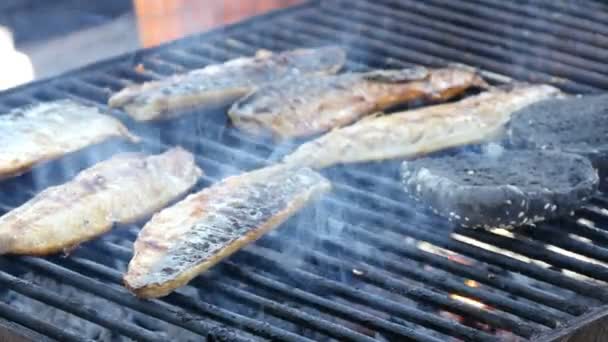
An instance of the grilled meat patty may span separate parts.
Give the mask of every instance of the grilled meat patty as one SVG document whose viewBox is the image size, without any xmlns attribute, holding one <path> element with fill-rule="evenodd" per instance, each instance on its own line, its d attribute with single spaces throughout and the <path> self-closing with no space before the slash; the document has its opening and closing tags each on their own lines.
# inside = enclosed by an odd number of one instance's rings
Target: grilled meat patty
<svg viewBox="0 0 608 342">
<path fill-rule="evenodd" d="M 139 140 L 129 133 L 126 127 L 117 120 L 101 113 L 97 108 L 85 106 L 69 100 L 59 100 L 15 109 L 5 114 L 0 114 L 0 179 L 18 175 L 25 172 L 37 163 L 53 159 L 105 140 L 112 137 L 120 137 L 135 141 Z"/>
<path fill-rule="evenodd" d="M 440 215 L 465 227 L 500 228 L 508 228 L 537 222 L 566 215 L 578 208 L 596 191 L 599 181 L 596 171 L 588 159 L 579 155 L 553 151 L 527 150 L 505 150 L 492 154 L 462 154 L 433 158 L 424 158 L 404 162 L 402 166 L 402 178 L 406 192 L 413 198 Z"/>
<path fill-rule="evenodd" d="M 229 111 L 229 116 L 236 127 L 257 135 L 271 135 L 279 139 L 292 138 L 310 135 L 349 124 L 366 115 L 397 105 L 421 99 L 436 101 L 443 101 L 460 94 L 470 87 L 486 87 L 485 82 L 474 72 L 457 68 L 429 69 L 422 67 L 414 67 L 409 69 L 395 70 L 383 70 L 364 73 L 347 73 L 339 75 L 314 75 L 286 78 L 281 81 L 263 86 L 235 103 Z"/>
<path fill-rule="evenodd" d="M 308 168 L 292 169 L 279 165 L 261 169 L 228 178 L 187 198 L 155 215 L 141 231 L 134 245 L 134 255 L 124 279 L 125 285 L 139 297 L 148 298 L 165 296 L 175 289 L 185 284 L 220 261 L 279 225 L 298 210 L 330 189 L 330 183 L 320 175 Z"/>
<path fill-rule="evenodd" d="M 510 123 L 509 136 L 512 143 L 516 146 L 520 147 L 544 149 L 557 149 L 584 155 L 591 159 L 595 166 L 602 171 L 608 169 L 608 95 L 601 95 L 597 96 L 585 96 L 581 98 L 552 99 L 540 102 L 525 108 L 515 113 Z"/>
<path fill-rule="evenodd" d="M 95 165 L 81 172 L 71 181 L 61 185 L 48 188 L 21 206 L 0 217 L 0 254 L 14 254 L 45 255 L 72 248 L 82 242 L 89 240 L 110 230 L 113 223 L 127 223 L 147 215 L 159 209 L 191 188 L 202 174 L 201 170 L 195 165 L 193 155 L 180 148 L 175 148 L 158 155 L 148 156 L 137 153 L 123 153 Z"/>
<path fill-rule="evenodd" d="M 419 156 L 446 148 L 476 143 L 492 139 L 502 134 L 503 128 L 510 118 L 512 113 L 532 103 L 559 95 L 559 90 L 548 85 L 531 85 L 517 84 L 507 89 L 495 88 L 475 96 L 469 97 L 459 102 L 439 105 L 378 117 L 370 117 L 347 127 L 336 129 L 312 141 L 303 144 L 291 154 L 282 159 L 286 163 L 318 169 L 341 163 L 348 163 L 380 160 L 392 158 L 407 158 Z"/>
<path fill-rule="evenodd" d="M 170 118 L 178 115 L 186 109 L 198 107 L 215 107 L 229 104 L 262 84 L 275 81 L 289 75 L 310 74 L 334 74 L 345 64 L 346 54 L 342 48 L 332 46 L 313 49 L 300 49 L 278 53 L 263 51 L 258 52 L 255 57 L 238 58 L 221 64 L 212 65 L 183 74 L 174 75 L 165 79 L 129 86 L 112 96 L 109 100 L 109 106 L 124 108 L 128 114 L 138 121 L 146 121 Z"/>
</svg>

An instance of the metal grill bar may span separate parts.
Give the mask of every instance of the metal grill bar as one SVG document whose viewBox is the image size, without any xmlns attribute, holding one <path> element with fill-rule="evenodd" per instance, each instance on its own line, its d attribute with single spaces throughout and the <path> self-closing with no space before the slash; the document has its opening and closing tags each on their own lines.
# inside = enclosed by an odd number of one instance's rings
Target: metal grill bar
<svg viewBox="0 0 608 342">
<path fill-rule="evenodd" d="M 45 291 L 40 287 L 34 284 L 10 275 L 6 273 L 0 272 L 0 283 L 7 288 L 40 301 L 50 304 L 60 309 L 85 319 L 91 322 L 99 324 L 134 339 L 144 341 L 150 341 L 167 340 L 157 334 L 134 325 L 116 320 L 76 300 L 63 298 L 50 292 Z"/>
<path fill-rule="evenodd" d="M 160 301 L 141 301 L 137 299 L 121 287 L 110 287 L 101 282 L 55 264 L 47 260 L 30 257 L 24 257 L 19 260 L 23 264 L 42 271 L 52 276 L 61 281 L 117 303 L 134 309 L 184 328 L 204 336 L 213 335 L 233 335 L 232 331 L 218 326 L 212 325 L 205 321 L 203 321 L 183 310 L 166 304 Z"/>
<path fill-rule="evenodd" d="M 413 308 L 409 306 L 387 300 L 372 293 L 365 292 L 338 282 L 317 275 L 309 271 L 297 268 L 287 270 L 276 260 L 280 260 L 281 253 L 268 249 L 264 249 L 254 246 L 240 253 L 242 258 L 256 258 L 262 262 L 259 266 L 271 272 L 281 274 L 287 277 L 296 277 L 302 281 L 292 283 L 295 287 L 299 284 L 313 283 L 320 288 L 331 293 L 338 294 L 357 302 L 377 308 L 380 310 L 391 313 L 420 324 L 424 324 L 443 332 L 473 341 L 488 341 L 497 340 L 493 337 L 485 333 L 442 318 Z"/>
<path fill-rule="evenodd" d="M 593 35 L 589 35 L 587 31 L 582 31 L 573 27 L 575 24 L 570 22 L 568 26 L 554 25 L 543 20 L 536 18 L 531 19 L 520 15 L 516 15 L 507 11 L 496 11 L 491 8 L 479 6 L 472 2 L 463 2 L 462 6 L 455 6 L 448 1 L 442 0 L 432 0 L 434 3 L 451 9 L 460 12 L 468 13 L 484 17 L 497 22 L 502 22 L 506 24 L 512 25 L 512 27 L 520 27 L 532 30 L 539 33 L 543 33 L 561 38 L 576 40 L 593 46 L 602 47 L 602 44 L 598 42 Z M 565 27 L 569 28 L 566 31 Z"/>
<path fill-rule="evenodd" d="M 557 246 L 600 261 L 608 262 L 608 250 L 604 248 L 591 244 L 578 241 L 564 234 L 561 226 L 556 226 L 543 223 L 539 224 L 525 233 L 536 240 Z M 577 231 L 578 227 L 574 227 L 571 230 Z"/>
<path fill-rule="evenodd" d="M 179 294 L 173 294 L 166 300 L 169 302 L 180 307 L 187 307 L 192 308 L 207 316 L 215 317 L 219 320 L 237 326 L 241 326 L 249 331 L 257 333 L 265 337 L 273 339 L 279 339 L 287 341 L 297 341 L 302 342 L 308 340 L 280 329 L 266 326 L 261 322 L 248 318 L 244 316 L 235 314 L 211 304 L 193 302 L 192 299 Z M 69 262 L 83 269 L 89 270 L 101 275 L 109 281 L 118 285 L 122 285 L 122 274 L 115 270 L 86 259 L 78 258 L 71 258 Z"/>
<path fill-rule="evenodd" d="M 569 80 L 559 80 L 552 76 L 546 72 L 537 72 L 525 68 L 521 65 L 499 62 L 494 59 L 481 58 L 475 55 L 463 54 L 459 53 L 461 50 L 430 41 L 406 36 L 381 28 L 377 28 L 374 33 L 370 33 L 363 42 L 369 40 L 374 39 L 380 44 L 386 44 L 386 39 L 398 46 L 410 46 L 418 51 L 424 51 L 433 56 L 440 56 L 444 58 L 451 56 L 458 56 L 455 60 L 471 65 L 477 65 L 483 68 L 505 74 L 513 75 L 518 78 L 531 80 L 537 82 L 554 84 L 558 83 L 561 88 L 578 92 L 595 92 L 599 90 L 593 86 L 588 86 L 581 83 Z M 352 23 L 335 13 L 333 16 L 324 12 L 320 13 L 315 12 L 314 15 L 302 16 L 306 23 L 301 24 L 300 29 L 305 30 L 314 30 L 321 31 L 321 24 L 324 30 L 355 40 L 355 35 L 346 32 L 357 32 L 363 31 L 365 26 L 358 24 L 353 27 Z M 446 58 L 438 64 L 441 65 L 446 65 Z M 395 50 L 406 50 L 402 48 L 395 48 Z M 415 29 L 410 27 L 407 29 L 412 31 Z M 431 59 L 430 64 L 435 64 Z"/>
<path fill-rule="evenodd" d="M 81 78 L 83 81 L 88 82 L 92 85 L 95 85 L 101 88 L 108 88 L 110 91 L 115 92 L 127 86 L 132 83 L 116 78 L 111 77 L 102 73 L 96 73 L 96 74 Z"/>
<path fill-rule="evenodd" d="M 439 229 L 441 227 L 424 225 L 413 226 L 405 224 L 394 218 L 386 218 L 387 214 L 381 217 L 371 211 L 366 211 L 360 210 L 356 212 L 349 211 L 349 216 L 353 215 L 352 219 L 366 222 L 369 228 L 373 228 L 377 231 L 381 231 L 390 230 L 400 234 L 431 243 L 434 245 L 468 256 L 474 259 L 504 268 L 517 273 L 521 273 L 557 286 L 574 291 L 584 296 L 591 294 L 605 302 L 608 301 L 608 291 L 604 288 L 573 279 L 552 270 L 540 268 L 534 265 L 526 263 L 516 259 L 452 239 L 448 236 L 440 234 L 431 233 L 431 231 Z M 370 219 L 372 215 L 376 215 L 375 222 Z"/>
<path fill-rule="evenodd" d="M 127 260 L 130 258 L 131 254 L 130 250 L 128 248 L 114 245 L 110 243 L 98 243 L 102 248 L 106 249 L 110 252 L 120 256 L 121 258 L 125 258 Z M 420 312 L 412 317 L 423 317 L 426 315 L 432 317 L 434 316 L 430 315 Z M 316 284 L 319 282 L 315 279 L 309 279 L 301 283 L 309 283 L 313 282 Z M 199 281 L 194 281 L 199 283 L 199 286 L 205 287 L 207 285 Z M 87 261 L 86 264 L 93 265 L 92 263 Z M 95 267 L 99 273 L 99 267 L 95 266 Z M 464 336 L 477 336 L 475 335 L 470 335 L 468 334 Z M 107 274 L 107 270 L 102 273 Z M 76 259 L 81 263 L 80 259 Z M 291 270 L 287 272 L 293 272 Z M 346 285 L 344 288 L 348 288 Z M 336 305 L 333 302 L 332 305 Z M 332 286 L 332 291 L 334 288 Z"/>
<path fill-rule="evenodd" d="M 273 303 L 271 308 L 268 300 L 264 300 L 257 297 L 252 297 L 241 291 L 236 291 L 232 288 L 225 287 L 221 289 L 233 295 L 238 294 L 237 299 L 240 301 L 244 299 L 249 301 L 256 305 L 262 305 L 267 309 L 275 309 L 281 317 L 289 317 L 293 320 L 295 316 L 297 321 L 304 325 L 309 325 L 312 318 L 309 317 L 303 320 L 299 318 L 296 312 L 289 312 L 285 313 L 285 308 L 278 307 Z M 383 321 L 366 314 L 348 309 L 344 309 L 345 316 L 349 317 L 353 315 L 359 320 L 367 325 L 376 323 L 382 326 L 390 325 L 392 329 L 388 331 L 393 334 L 396 333 L 405 337 L 415 336 L 421 340 L 435 340 L 432 338 L 423 336 L 407 330 L 397 325 Z M 330 311 L 335 312 L 337 303 L 329 302 L 319 297 L 309 295 L 303 295 L 299 297 L 315 303 L 324 303 Z M 110 250 L 119 254 L 126 259 L 130 258 L 131 253 L 128 249 L 110 244 L 104 244 L 103 248 Z M 330 334 L 340 338 L 348 338 L 349 334 L 338 327 L 332 325 L 326 328 Z M 273 284 L 273 290 L 286 291 L 290 299 L 293 296 L 291 288 L 266 279 L 265 284 Z M 209 286 L 205 281 L 201 280 L 193 281 L 193 285 L 197 285 L 201 288 L 205 288 Z M 317 320 L 315 324 L 326 325 L 321 321 Z M 187 299 L 183 299 L 182 304 L 186 305 Z M 240 275 L 246 274 L 238 271 Z M 263 279 L 257 276 L 257 280 Z M 236 271 L 233 266 L 232 271 Z M 87 261 L 88 265 L 92 263 Z M 305 292 L 300 293 L 305 294 Z"/>
<path fill-rule="evenodd" d="M 414 330 L 401 324 L 396 324 L 366 313 L 352 310 L 350 307 L 312 294 L 265 277 L 251 270 L 240 267 L 233 263 L 227 262 L 225 265 L 229 271 L 241 278 L 242 278 L 259 286 L 264 287 L 275 293 L 279 293 L 289 299 L 294 299 L 309 305 L 321 308 L 330 314 L 357 322 L 366 326 L 371 326 L 386 334 L 395 338 L 401 338 L 414 339 L 420 341 L 439 342 L 443 340 L 418 333 Z"/>
<path fill-rule="evenodd" d="M 551 33 L 557 32 L 561 35 L 577 40 L 586 42 L 603 47 L 608 47 L 608 42 L 599 38 L 597 35 L 590 35 L 589 32 L 599 33 L 603 35 L 608 35 L 608 26 L 605 25 L 605 18 L 595 21 L 590 21 L 583 18 L 569 16 L 568 14 L 554 15 L 549 11 L 544 10 L 532 3 L 522 6 L 518 6 L 513 3 L 506 3 L 493 0 L 474 0 L 469 5 L 459 7 L 462 9 L 471 9 L 477 13 L 481 13 L 490 16 L 500 15 L 501 22 L 509 22 L 515 24 L 522 24 L 535 30 Z M 563 32 L 555 29 L 555 26 L 569 27 L 570 29 Z"/>
<path fill-rule="evenodd" d="M 449 293 L 453 293 L 465 296 L 479 301 L 490 306 L 509 312 L 532 321 L 543 324 L 549 327 L 556 328 L 559 322 L 569 318 L 569 316 L 562 315 L 556 316 L 537 306 L 535 307 L 529 304 L 512 300 L 500 294 L 489 292 L 481 288 L 473 288 L 466 285 L 458 278 L 453 280 L 448 278 L 441 274 L 436 274 L 422 270 L 408 267 L 394 261 L 398 256 L 383 253 L 382 258 L 366 255 L 359 252 L 342 242 L 337 242 L 326 240 L 324 242 L 331 247 L 327 249 L 343 257 L 347 257 L 352 261 L 360 260 L 376 268 L 383 268 L 395 274 L 400 275 L 416 280 L 423 284 L 429 284 L 436 288 L 444 290 Z M 356 265 L 356 269 L 362 270 L 362 267 Z"/>
<path fill-rule="evenodd" d="M 562 225 L 560 226 L 564 231 L 574 233 L 583 237 L 589 238 L 596 243 L 604 244 L 608 244 L 608 232 L 600 228 L 579 224 L 576 219 L 572 220 L 564 219 L 569 224 Z M 584 212 L 585 216 L 589 213 Z"/>
<path fill-rule="evenodd" d="M 479 336 L 484 336 L 488 338 L 491 336 L 480 334 L 474 330 L 421 311 L 404 306 L 397 303 L 387 301 L 379 297 L 367 294 L 353 289 L 348 286 L 296 269 L 289 269 L 289 278 L 291 278 L 292 274 L 301 277 L 302 281 L 298 283 L 290 283 L 289 286 L 298 286 L 313 283 L 316 285 L 323 286 L 328 291 L 334 292 L 341 291 L 351 295 L 349 296 L 358 300 L 365 296 L 366 303 L 371 303 L 379 309 L 392 312 L 414 322 L 421 324 L 429 325 L 432 327 L 437 326 L 439 330 L 462 337 L 471 338 L 475 340 L 479 340 Z M 131 256 L 131 249 L 106 242 L 99 242 L 97 246 L 121 258 L 128 260 Z M 255 258 L 259 257 L 257 249 L 250 248 L 241 253 L 244 262 L 250 262 L 252 257 Z M 275 273 L 283 269 L 283 267 L 277 263 L 269 268 Z M 351 315 L 359 315 L 357 311 L 351 309 Z M 266 255 L 271 252 L 265 250 L 263 254 Z M 249 254 L 255 251 L 255 255 Z M 271 260 L 264 260 L 268 263 Z"/>
<path fill-rule="evenodd" d="M 61 341 L 78 342 L 87 341 L 87 340 L 73 333 L 38 319 L 27 313 L 21 311 L 0 301 L 0 316 L 15 322 L 28 328 L 55 339 Z"/>
<path fill-rule="evenodd" d="M 413 34 L 423 39 L 428 39 L 444 43 L 453 46 L 461 48 L 469 47 L 473 51 L 491 58 L 498 58 L 513 63 L 524 63 L 528 60 L 534 59 L 536 64 L 542 70 L 549 66 L 551 70 L 567 70 L 577 78 L 582 76 L 580 71 L 593 71 L 604 74 L 608 73 L 608 67 L 602 63 L 591 61 L 569 51 L 565 52 L 553 50 L 511 39 L 490 34 L 483 31 L 478 31 L 455 25 L 445 21 L 426 24 L 422 17 L 410 12 L 398 12 L 394 15 L 390 5 L 382 3 L 360 2 L 353 2 L 351 9 L 367 22 L 374 16 L 389 16 L 391 26 L 399 26 L 394 20 L 406 21 L 410 25 L 405 29 L 408 34 Z M 437 15 L 428 4 L 418 6 L 423 13 Z M 442 8 L 438 8 L 440 14 L 454 13 Z M 529 53 L 531 56 L 523 57 L 512 52 L 521 53 Z M 550 61 L 548 65 L 540 65 L 540 63 Z M 409 1 L 408 5 L 416 6 Z M 597 78 L 597 81 L 606 82 Z M 600 76 L 593 74 L 594 78 Z M 400 2 L 402 7 L 405 2 Z"/>
<path fill-rule="evenodd" d="M 566 269 L 598 279 L 608 282 L 608 269 L 601 266 L 589 263 L 584 263 L 572 258 L 567 257 L 557 253 L 549 251 L 544 245 L 533 241 L 523 241 L 505 237 L 489 233 L 479 230 L 462 230 L 463 235 L 472 237 L 479 241 L 484 242 L 539 260 L 545 261 L 555 266 Z"/>
<path fill-rule="evenodd" d="M 496 311 L 492 312 L 487 311 L 476 308 L 449 298 L 443 294 L 428 290 L 423 287 L 412 287 L 406 283 L 388 276 L 388 274 L 381 273 L 370 267 L 361 263 L 354 264 L 343 260 L 314 251 L 309 253 L 311 260 L 343 269 L 356 269 L 362 272 L 358 276 L 370 283 L 381 287 L 387 290 L 418 301 L 427 302 L 433 306 L 444 308 L 449 311 L 457 313 L 494 326 L 506 329 L 524 337 L 529 337 L 538 332 L 530 325 L 518 320 L 514 320 Z M 289 246 L 295 249 L 299 249 L 299 246 Z"/>
<path fill-rule="evenodd" d="M 574 315 L 580 315 L 589 310 L 586 306 L 570 302 L 559 297 L 539 290 L 530 286 L 526 286 L 504 277 L 499 274 L 491 273 L 478 267 L 453 262 L 444 257 L 421 251 L 420 249 L 401 244 L 394 242 L 402 240 L 398 234 L 387 233 L 381 237 L 377 234 L 374 234 L 362 229 L 350 225 L 347 229 L 352 230 L 354 236 L 356 236 L 364 242 L 368 242 L 373 245 L 382 250 L 440 268 L 457 275 L 483 283 L 519 296 L 568 313 Z"/>
<path fill-rule="evenodd" d="M 230 296 L 234 296 L 236 299 L 245 301 L 255 305 L 259 305 L 269 312 L 288 319 L 304 326 L 309 326 L 315 329 L 338 339 L 345 339 L 362 342 L 374 342 L 375 340 L 369 337 L 344 327 L 322 320 L 298 310 L 289 308 L 285 306 L 256 295 L 250 292 L 240 290 L 236 288 L 228 286 L 222 283 L 217 283 L 213 286 Z"/>
<path fill-rule="evenodd" d="M 521 25 L 515 25 L 481 15 L 464 12 L 454 8 L 447 8 L 441 4 L 436 4 L 431 1 L 425 2 L 414 2 L 410 0 L 402 1 L 384 1 L 381 5 L 403 9 L 397 13 L 402 16 L 405 12 L 413 13 L 435 19 L 450 28 L 456 25 L 457 31 L 453 31 L 460 33 L 475 31 L 477 36 L 482 34 L 478 32 L 489 32 L 495 37 L 500 38 L 499 46 L 505 45 L 512 46 L 516 41 L 529 42 L 531 46 L 540 46 L 553 49 L 562 53 L 576 55 L 581 57 L 592 63 L 602 63 L 602 56 L 606 55 L 606 51 L 597 47 L 587 45 L 577 40 L 564 40 L 550 34 L 535 31 L 534 34 L 527 34 L 527 32 L 520 29 Z M 462 28 L 468 28 L 472 28 L 466 31 Z M 505 54 L 511 51 L 505 50 Z M 520 61 L 525 60 L 521 56 Z M 543 49 L 547 52 L 552 50 Z M 479 39 L 476 35 L 475 39 Z"/>
<path fill-rule="evenodd" d="M 583 207 L 584 213 L 585 216 L 594 221 L 596 221 L 600 223 L 606 223 L 607 220 L 605 211 L 606 209 L 591 205 L 587 205 Z M 593 199 L 596 201 L 604 201 L 607 199 L 598 197 Z"/>
<path fill-rule="evenodd" d="M 180 68 L 189 69 L 195 69 L 202 68 L 213 61 L 209 59 L 203 59 L 196 55 L 193 55 L 184 51 L 168 51 L 159 56 L 164 61 L 173 61 L 178 60 L 181 62 L 178 64 L 173 63 L 173 65 L 179 65 Z M 145 63 L 148 63 L 147 59 Z"/>
<path fill-rule="evenodd" d="M 606 11 L 606 4 L 602 1 L 593 0 L 588 2 L 584 8 L 579 8 L 576 4 L 558 3 L 551 1 L 547 1 L 537 4 L 529 4 L 531 5 L 546 9 L 550 11 L 559 11 L 563 13 L 570 13 L 574 17 L 573 20 L 580 18 L 587 18 L 596 22 L 599 22 L 607 25 L 606 17 L 602 15 L 602 11 Z"/>
</svg>

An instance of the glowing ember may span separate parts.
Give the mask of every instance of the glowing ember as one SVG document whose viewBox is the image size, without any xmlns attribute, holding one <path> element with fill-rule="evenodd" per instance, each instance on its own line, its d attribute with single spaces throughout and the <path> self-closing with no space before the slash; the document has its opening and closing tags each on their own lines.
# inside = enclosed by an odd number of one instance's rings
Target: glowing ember
<svg viewBox="0 0 608 342">
<path fill-rule="evenodd" d="M 450 298 L 464 303 L 468 305 L 473 306 L 480 309 L 486 309 L 487 307 L 485 304 L 477 300 L 455 294 L 450 294 Z"/>
<path fill-rule="evenodd" d="M 489 307 L 480 301 L 456 294 L 450 294 L 450 298 L 478 308 L 481 309 L 488 309 Z M 468 287 L 476 288 L 480 287 L 480 284 L 474 280 L 468 279 L 464 281 L 465 285 L 470 286 Z"/>
<path fill-rule="evenodd" d="M 468 279 L 464 282 L 467 286 L 471 287 L 476 288 L 480 286 L 477 282 L 473 280 Z"/>
<path fill-rule="evenodd" d="M 466 265 L 472 265 L 472 262 L 471 262 L 467 259 L 464 257 L 457 254 L 450 254 L 452 255 L 448 255 L 448 259 L 455 262 Z"/>
</svg>

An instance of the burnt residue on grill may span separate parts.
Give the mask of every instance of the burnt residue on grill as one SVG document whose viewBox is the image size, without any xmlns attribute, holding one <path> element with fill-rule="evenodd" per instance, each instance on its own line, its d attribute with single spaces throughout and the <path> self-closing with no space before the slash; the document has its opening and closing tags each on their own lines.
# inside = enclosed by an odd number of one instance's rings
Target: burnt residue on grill
<svg viewBox="0 0 608 342">
<path fill-rule="evenodd" d="M 78 341 L 88 337 L 103 340 L 176 340 L 245 341 L 268 340 L 295 341 L 439 341 L 548 340 L 543 337 L 564 335 L 608 305 L 608 198 L 605 186 L 575 216 L 507 232 L 454 229 L 441 220 L 412 209 L 398 183 L 398 161 L 332 167 L 323 172 L 333 183 L 333 193 L 314 207 L 297 214 L 282 227 L 213 268 L 187 286 L 161 300 L 139 301 L 122 287 L 122 276 L 132 255 L 132 245 L 143 222 L 113 230 L 111 234 L 76 249 L 69 257 L 37 258 L 0 257 L 0 319 L 56 340 Z M 65 98 L 104 108 L 109 96 L 123 87 L 247 55 L 263 48 L 275 51 L 339 43 L 348 48 L 347 71 L 364 71 L 373 68 L 407 67 L 416 64 L 437 68 L 455 61 L 521 80 L 550 83 L 575 94 L 608 90 L 605 44 L 595 32 L 606 32 L 600 5 L 567 5 L 542 2 L 520 5 L 484 0 L 468 2 L 396 0 L 310 1 L 303 5 L 217 31 L 97 64 L 52 80 L 40 82 L 0 94 L 0 109 L 5 111 L 18 106 Z M 237 131 L 226 120 L 225 110 L 202 113 L 194 109 L 190 115 L 164 123 L 135 124 L 123 112 L 111 111 L 143 139 L 141 147 L 112 142 L 95 146 L 0 184 L 0 212 L 5 213 L 48 186 L 65 182 L 79 171 L 119 151 L 134 150 L 156 153 L 177 144 L 197 154 L 197 162 L 206 172 L 196 191 L 230 175 L 264 166 L 294 149 L 294 142 L 278 144 Z"/>
</svg>

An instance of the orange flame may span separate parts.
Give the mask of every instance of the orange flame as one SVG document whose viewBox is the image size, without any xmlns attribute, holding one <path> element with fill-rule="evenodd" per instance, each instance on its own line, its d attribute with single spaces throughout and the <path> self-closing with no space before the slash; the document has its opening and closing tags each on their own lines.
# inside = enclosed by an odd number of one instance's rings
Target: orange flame
<svg viewBox="0 0 608 342">
<path fill-rule="evenodd" d="M 484 304 L 484 303 L 474 299 L 456 294 L 450 294 L 450 298 L 478 308 L 481 309 L 486 309 L 489 307 L 488 306 Z M 473 288 L 477 288 L 481 286 L 480 285 L 477 281 L 469 279 L 468 279 L 463 282 L 468 286 Z"/>
</svg>

